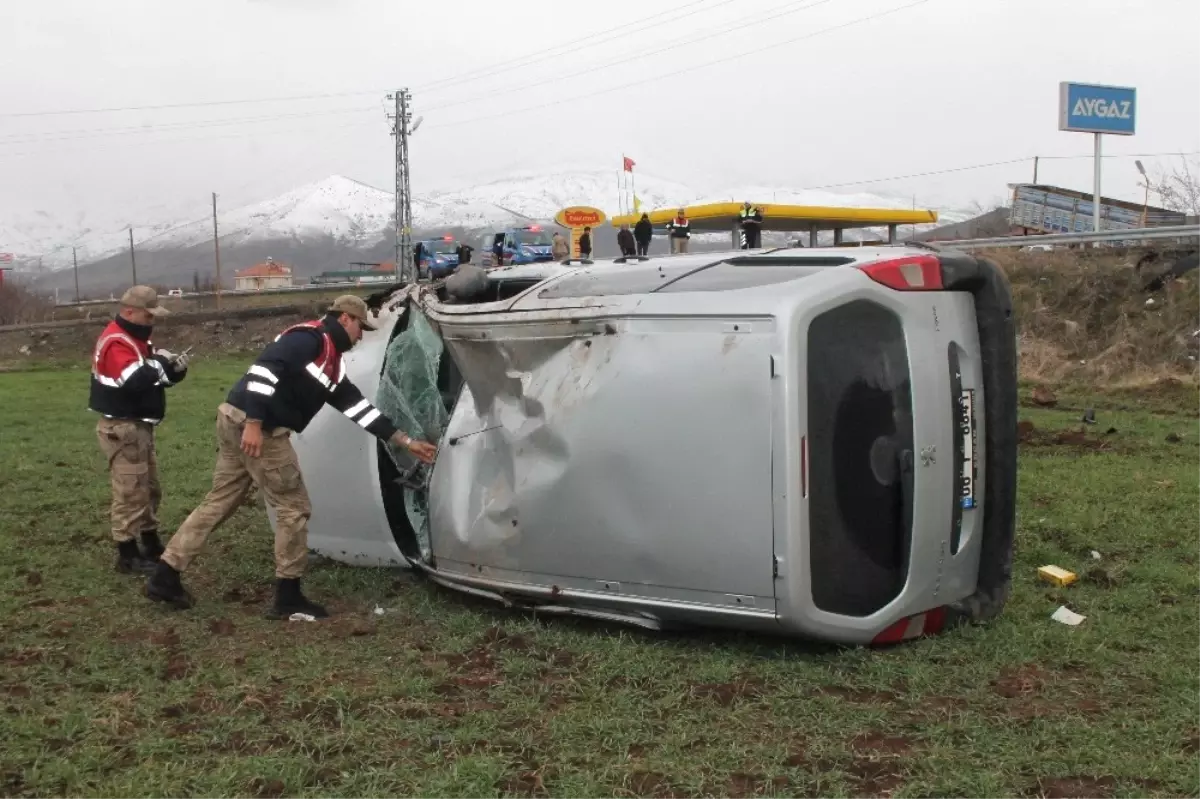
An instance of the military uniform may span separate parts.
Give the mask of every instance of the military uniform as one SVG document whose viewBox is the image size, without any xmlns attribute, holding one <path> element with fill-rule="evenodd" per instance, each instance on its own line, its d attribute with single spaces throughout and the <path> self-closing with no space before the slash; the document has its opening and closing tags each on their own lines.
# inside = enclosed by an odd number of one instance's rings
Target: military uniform
<svg viewBox="0 0 1200 799">
<path fill-rule="evenodd" d="M 101 415 L 95 431 L 109 471 L 112 497 L 110 510 L 111 534 L 118 551 L 116 569 L 122 573 L 149 572 L 163 551 L 158 534 L 157 512 L 162 498 L 155 448 L 155 430 L 166 414 L 165 389 L 182 381 L 187 373 L 186 360 L 165 350 L 154 350 L 150 339 L 153 327 L 136 323 L 119 314 L 102 332 L 93 349 L 89 409 Z M 134 309 L 153 318 L 169 312 L 158 304 L 156 292 L 148 286 L 134 286 L 121 299 L 122 309 Z"/>
<path fill-rule="evenodd" d="M 669 239 L 672 253 L 679 254 L 688 253 L 690 236 L 690 222 L 682 212 L 665 225 L 669 233 Z"/>
<path fill-rule="evenodd" d="M 208 536 L 237 510 L 253 484 L 258 486 L 275 515 L 275 552 L 276 602 L 267 616 L 284 619 L 296 611 L 323 618 L 326 609 L 305 599 L 299 586 L 307 561 L 307 525 L 312 509 L 290 435 L 303 430 L 324 404 L 330 404 L 366 431 L 387 442 L 399 435 L 402 446 L 413 442 L 369 402 L 346 376 L 342 355 L 355 343 L 338 319 L 340 313 L 350 314 L 369 330 L 367 305 L 358 297 L 348 296 L 337 299 L 324 319 L 292 326 L 275 338 L 232 389 L 217 411 L 216 432 L 219 447 L 211 489 L 170 540 L 157 569 L 146 584 L 147 597 L 187 609 L 193 602 L 178 579 L 203 548 Z M 243 437 L 250 419 L 261 424 L 261 450 L 257 455 L 246 454 Z"/>
</svg>

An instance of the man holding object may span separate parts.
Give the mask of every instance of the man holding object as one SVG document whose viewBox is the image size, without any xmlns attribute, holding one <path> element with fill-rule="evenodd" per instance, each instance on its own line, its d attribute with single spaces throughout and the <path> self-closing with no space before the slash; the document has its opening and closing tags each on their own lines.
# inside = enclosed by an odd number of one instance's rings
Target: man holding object
<svg viewBox="0 0 1200 799">
<path fill-rule="evenodd" d="M 236 512 L 252 483 L 259 487 L 276 516 L 275 554 L 276 568 L 276 596 L 267 618 L 286 619 L 296 612 L 319 618 L 328 616 L 325 608 L 305 598 L 299 584 L 307 562 L 307 523 L 312 510 L 290 434 L 302 431 L 326 402 L 375 437 L 407 450 L 423 462 L 432 462 L 437 449 L 430 443 L 415 440 L 400 430 L 364 397 L 346 376 L 342 355 L 360 340 L 364 330 L 372 330 L 365 301 L 349 294 L 335 300 L 323 319 L 291 326 L 278 336 L 253 363 L 218 408 L 216 428 L 219 450 L 211 491 L 172 537 L 145 589 L 148 598 L 186 610 L 194 603 L 181 584 L 180 575 L 200 552 L 209 534 Z"/>
<path fill-rule="evenodd" d="M 152 347 L 151 336 L 155 320 L 169 313 L 152 287 L 139 285 L 130 288 L 121 297 L 119 313 L 100 335 L 94 348 L 89 401 L 89 409 L 100 414 L 96 430 L 99 443 L 108 463 L 112 490 L 111 531 L 117 550 L 116 571 L 127 574 L 145 574 L 153 570 L 163 550 L 158 534 L 157 513 L 162 496 L 156 460 L 155 432 L 166 413 L 165 389 L 179 383 L 187 374 L 187 357 Z"/>
</svg>

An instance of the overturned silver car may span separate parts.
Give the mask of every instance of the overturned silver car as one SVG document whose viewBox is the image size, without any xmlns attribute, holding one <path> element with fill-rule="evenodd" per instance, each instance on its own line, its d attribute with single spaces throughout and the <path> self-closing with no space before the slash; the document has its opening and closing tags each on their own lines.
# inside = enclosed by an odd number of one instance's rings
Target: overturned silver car
<svg viewBox="0 0 1200 799">
<path fill-rule="evenodd" d="M 994 617 L 1006 602 L 1010 583 L 1016 477 L 1016 353 L 1009 285 L 996 265 L 961 253 L 888 246 L 711 253 L 570 266 L 548 262 L 481 272 L 469 296 L 450 297 L 444 285 L 403 286 L 381 303 L 377 328 L 345 357 L 349 376 L 408 433 L 439 442 L 439 457 L 431 468 L 368 437 L 335 410 L 325 408 L 295 441 L 312 499 L 310 547 L 347 564 L 412 566 L 442 585 L 543 612 L 585 615 L 648 626 L 715 625 L 852 643 L 891 643 Z"/>
</svg>

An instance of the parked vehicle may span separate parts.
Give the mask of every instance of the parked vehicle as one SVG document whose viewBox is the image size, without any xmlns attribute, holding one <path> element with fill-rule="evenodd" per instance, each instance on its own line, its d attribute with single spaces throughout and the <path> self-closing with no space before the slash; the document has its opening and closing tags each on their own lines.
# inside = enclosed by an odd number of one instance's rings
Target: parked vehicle
<svg viewBox="0 0 1200 799">
<path fill-rule="evenodd" d="M 552 261 L 552 235 L 540 225 L 532 224 L 524 227 L 489 230 L 481 237 L 479 250 L 482 267 L 487 268 Z M 502 251 L 502 262 L 497 259 L 497 249 Z"/>
<path fill-rule="evenodd" d="M 688 254 L 616 265 L 607 260 L 579 268 L 551 262 L 488 271 L 475 296 L 454 298 L 428 285 L 405 287 L 381 301 L 378 328 L 346 355 L 347 374 L 410 434 L 439 442 L 439 456 L 431 469 L 367 437 L 348 435 L 350 421 L 326 408 L 295 442 L 312 496 L 310 547 L 346 563 L 412 566 L 440 585 L 544 613 L 579 614 L 646 626 L 713 625 L 852 643 L 891 643 L 994 617 L 1006 603 L 1011 577 L 1016 477 L 1016 340 L 1008 281 L 990 260 L 931 248 L 888 246 Z"/>
<path fill-rule="evenodd" d="M 447 235 L 441 238 L 422 240 L 414 244 L 414 248 L 419 244 L 421 248 L 421 258 L 419 264 L 419 276 L 423 278 L 440 279 L 453 272 L 458 263 L 457 243 L 452 236 Z"/>
</svg>

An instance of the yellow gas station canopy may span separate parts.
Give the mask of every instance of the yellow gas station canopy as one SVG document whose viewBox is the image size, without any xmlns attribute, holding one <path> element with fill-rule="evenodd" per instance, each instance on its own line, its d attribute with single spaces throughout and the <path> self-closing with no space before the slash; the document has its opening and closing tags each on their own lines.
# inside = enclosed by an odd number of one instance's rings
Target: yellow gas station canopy
<svg viewBox="0 0 1200 799">
<path fill-rule="evenodd" d="M 924 209 L 908 210 L 786 205 L 763 203 L 751 203 L 763 213 L 762 230 L 767 231 L 788 231 L 792 232 L 934 223 L 939 219 L 936 211 Z M 684 207 L 692 232 L 727 232 L 732 229 L 743 206 L 742 202 L 728 202 L 697 205 Z M 678 207 L 646 212 L 653 226 L 663 226 L 676 216 Z M 641 218 L 641 213 L 614 216 L 610 222 L 615 228 L 623 224 L 633 225 Z"/>
</svg>

